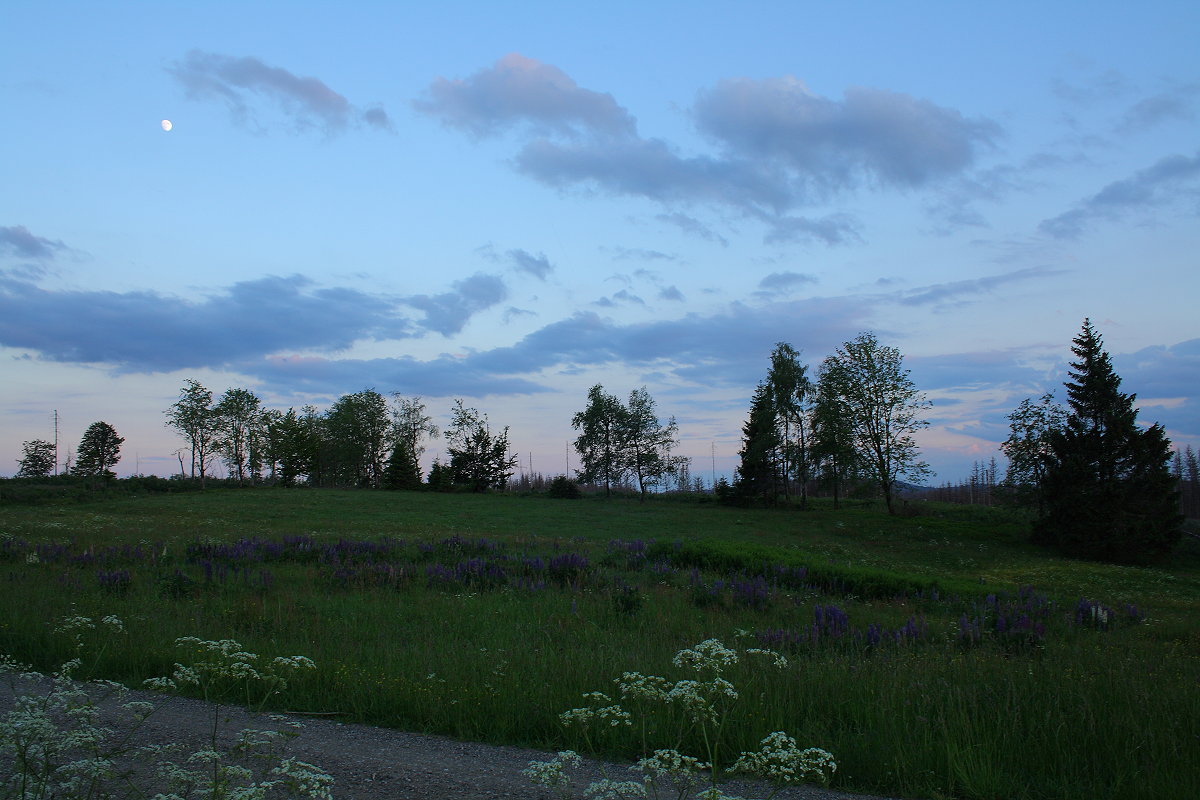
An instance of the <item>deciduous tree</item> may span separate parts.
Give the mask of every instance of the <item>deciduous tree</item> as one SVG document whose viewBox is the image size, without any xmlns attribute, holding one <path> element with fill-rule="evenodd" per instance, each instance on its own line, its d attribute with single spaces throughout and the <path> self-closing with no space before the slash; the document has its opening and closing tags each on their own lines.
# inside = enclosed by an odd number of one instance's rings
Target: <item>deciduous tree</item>
<svg viewBox="0 0 1200 800">
<path fill-rule="evenodd" d="M 516 456 L 508 456 L 508 430 L 506 426 L 498 435 L 492 432 L 486 415 L 481 415 L 476 409 L 465 407 L 461 399 L 456 399 L 451 415 L 451 423 L 446 432 L 447 450 L 450 457 L 449 469 L 454 483 L 469 486 L 473 491 L 482 492 L 492 488 L 500 489 L 505 486 L 517 463 Z"/>
<path fill-rule="evenodd" d="M 270 409 L 265 415 L 266 447 L 266 459 L 270 465 L 272 479 L 287 487 L 294 486 L 300 476 L 310 474 L 315 453 L 315 443 L 310 440 L 309 430 L 304 421 L 292 407 L 285 413 Z"/>
<path fill-rule="evenodd" d="M 111 478 L 116 476 L 110 469 L 120 460 L 120 447 L 125 439 L 117 435 L 115 428 L 106 422 L 99 421 L 91 424 L 84 433 L 79 445 L 73 473 L 82 476 Z"/>
<path fill-rule="evenodd" d="M 631 392 L 624 418 L 624 460 L 629 472 L 637 479 L 641 498 L 645 499 L 648 487 L 656 484 L 666 476 L 674 473 L 675 467 L 669 451 L 678 444 L 677 437 L 678 427 L 673 416 L 664 425 L 658 418 L 653 399 L 645 386 Z"/>
<path fill-rule="evenodd" d="M 37 439 L 23 443 L 23 457 L 18 461 L 19 467 L 16 477 L 31 478 L 39 478 L 46 477 L 52 474 L 56 467 L 56 448 L 53 442 Z"/>
<path fill-rule="evenodd" d="M 343 485 L 378 487 L 382 484 L 384 465 L 390 442 L 392 430 L 387 403 L 383 396 L 373 389 L 366 390 L 340 397 L 326 413 L 324 427 L 333 459 L 336 481 Z"/>
<path fill-rule="evenodd" d="M 226 391 L 212 411 L 217 421 L 218 437 L 218 446 L 228 467 L 230 477 L 242 484 L 251 476 L 257 478 L 261 471 L 262 451 L 264 447 L 265 425 L 260 399 L 251 391 L 239 388 L 231 388 Z"/>
<path fill-rule="evenodd" d="M 1052 433 L 1062 428 L 1065 423 L 1066 411 L 1054 401 L 1053 393 L 1045 393 L 1036 403 L 1027 397 L 1009 416 L 1010 434 L 1000 447 L 1009 462 L 1004 482 L 1004 487 L 1014 495 L 1020 503 L 1031 498 L 1036 504 L 1040 516 L 1044 511 L 1044 483 L 1046 459 L 1050 454 L 1050 438 Z"/>
<path fill-rule="evenodd" d="M 816 394 L 811 412 L 812 444 L 811 455 L 819 471 L 820 481 L 831 488 L 835 508 L 839 507 L 842 491 L 860 472 L 853 428 L 848 411 L 843 408 L 843 402 L 836 381 L 839 376 L 832 356 L 823 363 L 818 375 Z"/>
<path fill-rule="evenodd" d="M 922 414 L 931 406 L 909 378 L 909 371 L 902 368 L 902 357 L 898 349 L 881 345 L 872 333 L 866 332 L 841 346 L 825 363 L 828 388 L 838 396 L 841 410 L 846 416 L 861 464 L 878 484 L 889 512 L 895 514 L 893 499 L 895 484 L 902 476 L 917 482 L 929 473 L 927 465 L 918 458 L 919 453 L 913 434 L 928 425 Z"/>
<path fill-rule="evenodd" d="M 396 392 L 393 396 L 392 418 L 393 426 L 393 448 L 385 473 L 385 487 L 395 489 L 415 489 L 421 486 L 420 458 L 425 450 L 422 440 L 437 438 L 440 434 L 439 429 L 425 412 L 426 408 L 420 397 L 406 398 Z"/>
<path fill-rule="evenodd" d="M 202 488 L 206 482 L 207 470 L 216 451 L 219 438 L 219 423 L 213 412 L 213 394 L 196 380 L 188 379 L 181 390 L 179 398 L 166 412 L 168 424 L 187 439 L 191 449 L 191 477 L 196 478 L 198 469 Z"/>
<path fill-rule="evenodd" d="M 799 359 L 800 353 L 787 342 L 778 342 L 771 355 L 771 364 L 767 379 L 771 387 L 776 424 L 780 431 L 780 454 L 784 494 L 789 497 L 792 479 L 797 482 L 801 498 L 801 508 L 807 505 L 807 485 L 809 474 L 808 432 L 806 428 L 806 407 L 813 388 L 807 374 L 807 367 Z"/>
<path fill-rule="evenodd" d="M 581 431 L 573 445 L 581 460 L 582 468 L 576 471 L 580 480 L 589 483 L 604 483 L 606 496 L 611 496 L 611 486 L 621 481 L 628 469 L 625 453 L 625 441 L 628 411 L 616 396 L 604 392 L 602 385 L 598 384 L 589 389 L 587 407 L 572 418 L 572 428 Z"/>
</svg>

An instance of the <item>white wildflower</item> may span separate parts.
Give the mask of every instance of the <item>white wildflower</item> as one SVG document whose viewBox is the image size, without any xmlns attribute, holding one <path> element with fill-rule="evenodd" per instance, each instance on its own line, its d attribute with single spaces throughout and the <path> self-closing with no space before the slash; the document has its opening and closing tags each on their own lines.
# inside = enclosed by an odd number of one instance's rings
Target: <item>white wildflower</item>
<svg viewBox="0 0 1200 800">
<path fill-rule="evenodd" d="M 595 715 L 592 709 L 588 708 L 575 708 L 561 713 L 558 718 L 562 724 L 568 726 L 573 724 L 586 725 Z"/>
<path fill-rule="evenodd" d="M 281 762 L 279 766 L 272 770 L 272 774 L 283 776 L 294 790 L 305 796 L 319 800 L 331 800 L 332 794 L 333 777 L 320 768 L 309 763 L 290 758 Z"/>
<path fill-rule="evenodd" d="M 668 682 L 662 677 L 632 672 L 624 672 L 620 678 L 614 680 L 620 690 L 622 697 L 630 699 L 664 700 L 668 689 Z"/>
<path fill-rule="evenodd" d="M 530 761 L 528 767 L 521 772 L 534 783 L 549 788 L 559 788 L 569 786 L 570 779 L 565 770 L 570 767 L 577 767 L 583 760 L 573 751 L 561 751 L 551 760 L 542 762 Z"/>
<path fill-rule="evenodd" d="M 701 772 L 709 768 L 708 764 L 690 756 L 686 756 L 673 749 L 659 749 L 652 756 L 640 759 L 630 770 L 640 770 L 649 780 L 666 779 L 679 786 L 685 787 L 698 783 L 702 780 Z"/>
<path fill-rule="evenodd" d="M 673 664 L 678 667 L 689 667 L 699 672 L 709 668 L 719 674 L 724 668 L 737 663 L 738 657 L 735 651 L 726 647 L 718 639 L 709 639 L 699 643 L 692 648 L 681 650 L 673 657 Z"/>
<path fill-rule="evenodd" d="M 316 665 L 312 660 L 304 656 L 296 655 L 285 657 L 276 657 L 272 663 L 277 667 L 294 670 L 305 669 L 315 669 Z"/>
<path fill-rule="evenodd" d="M 775 667 L 779 669 L 783 669 L 787 667 L 789 663 L 786 657 L 778 652 L 767 649 L 755 648 L 745 650 L 746 654 L 760 655 L 772 659 Z"/>
<path fill-rule="evenodd" d="M 589 784 L 585 790 L 584 795 L 587 800 L 630 800 L 646 797 L 646 789 L 642 783 L 631 781 L 619 782 L 606 778 Z"/>
<path fill-rule="evenodd" d="M 761 741 L 759 751 L 752 753 L 743 753 L 734 765 L 732 770 L 754 773 L 778 786 L 808 781 L 827 782 L 837 768 L 836 762 L 831 754 L 818 748 L 800 750 L 795 739 L 780 730 L 770 734 Z"/>
</svg>

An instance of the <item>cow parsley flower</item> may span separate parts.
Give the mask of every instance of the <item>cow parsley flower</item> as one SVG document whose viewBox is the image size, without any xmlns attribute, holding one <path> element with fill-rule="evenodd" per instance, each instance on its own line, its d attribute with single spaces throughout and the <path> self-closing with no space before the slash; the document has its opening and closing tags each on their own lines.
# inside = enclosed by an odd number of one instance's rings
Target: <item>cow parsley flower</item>
<svg viewBox="0 0 1200 800">
<path fill-rule="evenodd" d="M 778 652 L 766 649 L 756 648 L 752 648 L 745 651 L 747 654 L 760 655 L 772 659 L 774 666 L 779 669 L 785 669 L 789 663 L 786 657 Z"/>
<path fill-rule="evenodd" d="M 584 795 L 589 800 L 634 800 L 646 797 L 646 789 L 642 783 L 631 781 L 620 782 L 605 778 L 587 785 Z"/>
<path fill-rule="evenodd" d="M 680 650 L 673 658 L 673 664 L 678 667 L 689 667 L 699 672 L 709 669 L 719 673 L 725 668 L 738 662 L 737 652 L 727 647 L 717 639 L 709 639 L 699 643 L 692 648 Z"/>
<path fill-rule="evenodd" d="M 529 778 L 533 783 L 550 788 L 566 788 L 570 783 L 570 777 L 566 772 L 566 768 L 577 767 L 582 761 L 579 755 L 573 751 L 559 751 L 554 758 L 548 761 L 531 761 L 526 769 L 522 770 L 522 774 Z"/>
<path fill-rule="evenodd" d="M 622 697 L 628 699 L 664 700 L 668 690 L 668 682 L 660 676 L 646 675 L 636 672 L 624 672 L 620 678 L 614 680 L 620 690 Z"/>
</svg>

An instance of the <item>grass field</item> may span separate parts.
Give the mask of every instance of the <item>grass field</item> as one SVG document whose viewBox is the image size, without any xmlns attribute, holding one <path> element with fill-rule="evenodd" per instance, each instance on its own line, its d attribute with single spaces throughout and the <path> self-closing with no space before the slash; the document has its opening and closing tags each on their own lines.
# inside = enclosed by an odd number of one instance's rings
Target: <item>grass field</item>
<svg viewBox="0 0 1200 800">
<path fill-rule="evenodd" d="M 626 670 L 685 678 L 670 662 L 675 651 L 711 637 L 741 649 L 770 647 L 787 655 L 788 668 L 775 671 L 745 656 L 728 676 L 743 692 L 728 711 L 729 754 L 751 749 L 770 731 L 787 730 L 804 746 L 825 747 L 839 760 L 835 786 L 927 798 L 1192 798 L 1200 796 L 1200 558 L 1190 551 L 1159 567 L 1125 567 L 1058 559 L 1026 544 L 1026 522 L 1008 512 L 978 507 L 931 506 L 897 519 L 872 509 L 748 510 L 675 499 L 558 501 L 534 497 L 302 490 L 222 490 L 57 506 L 0 506 L 0 651 L 49 669 L 70 655 L 69 642 L 52 632 L 54 620 L 67 614 L 118 615 L 129 633 L 95 644 L 91 674 L 128 681 L 167 673 L 176 659 L 175 637 L 234 638 L 264 656 L 306 654 L 319 666 L 279 700 L 288 710 L 344 713 L 343 718 L 492 742 L 581 749 L 584 739 L 557 719 L 591 690 L 614 692 L 613 679 Z M 669 719 L 592 739 L 604 754 L 633 757 L 668 735 Z"/>
</svg>

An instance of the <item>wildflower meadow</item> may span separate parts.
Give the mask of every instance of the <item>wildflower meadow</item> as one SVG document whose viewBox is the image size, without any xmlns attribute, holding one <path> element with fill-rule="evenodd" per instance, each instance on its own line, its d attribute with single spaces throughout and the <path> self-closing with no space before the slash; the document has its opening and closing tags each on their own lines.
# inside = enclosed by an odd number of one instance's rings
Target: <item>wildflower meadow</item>
<svg viewBox="0 0 1200 800">
<path fill-rule="evenodd" d="M 43 672 L 77 659 L 70 676 L 136 685 L 157 676 L 174 676 L 174 690 L 278 711 L 335 712 L 349 720 L 560 752 L 558 758 L 530 766 L 531 781 L 578 796 L 675 796 L 678 785 L 715 797 L 725 775 L 757 775 L 773 785 L 801 782 L 915 798 L 1188 798 L 1200 796 L 1200 628 L 1200 554 L 1186 547 L 1168 566 L 1126 567 L 1054 558 L 1026 544 L 1023 520 L 996 508 L 930 506 L 896 518 L 874 508 L 787 510 L 735 509 L 693 499 L 620 500 L 295 490 L 215 491 L 56 506 L 0 506 L 0 652 Z M 625 760 L 636 769 L 591 792 L 568 782 L 575 752 Z M 64 619 L 89 619 L 86 650 L 62 629 Z"/>
</svg>

